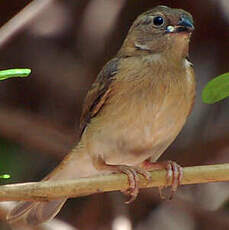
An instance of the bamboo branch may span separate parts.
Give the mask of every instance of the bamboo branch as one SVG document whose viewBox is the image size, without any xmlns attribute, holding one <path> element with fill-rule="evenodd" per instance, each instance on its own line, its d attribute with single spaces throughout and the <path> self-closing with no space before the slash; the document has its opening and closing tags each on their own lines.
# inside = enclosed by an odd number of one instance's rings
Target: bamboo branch
<svg viewBox="0 0 229 230">
<path fill-rule="evenodd" d="M 128 188 L 128 179 L 126 175 L 122 174 L 111 174 L 88 178 L 80 178 L 75 180 L 57 181 L 48 181 L 40 182 L 5 185 L 0 186 L 0 201 L 18 200 L 45 201 L 54 199 L 76 197 L 84 196 L 96 193 L 120 190 L 124 190 Z M 183 168 L 184 175 L 182 182 L 183 185 L 188 184 L 192 184 L 214 182 L 222 182 L 229 181 L 229 164 L 217 164 L 219 165 L 197 166 L 191 167 L 187 167 Z M 148 182 L 141 176 L 139 174 L 139 187 L 142 188 L 153 187 L 166 186 L 166 170 L 157 170 L 151 172 L 152 179 Z"/>
</svg>

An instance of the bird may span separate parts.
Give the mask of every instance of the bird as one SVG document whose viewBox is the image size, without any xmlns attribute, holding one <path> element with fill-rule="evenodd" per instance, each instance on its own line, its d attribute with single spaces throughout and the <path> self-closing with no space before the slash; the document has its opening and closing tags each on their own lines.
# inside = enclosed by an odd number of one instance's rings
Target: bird
<svg viewBox="0 0 229 230">
<path fill-rule="evenodd" d="M 167 6 L 159 5 L 143 13 L 133 22 L 121 47 L 117 53 L 102 69 L 88 92 L 84 102 L 79 128 L 80 138 L 79 142 L 57 167 L 43 180 L 65 180 L 121 172 L 128 176 L 129 186 L 128 193 L 131 198 L 127 203 L 132 202 L 138 195 L 138 174 L 142 175 L 149 179 L 149 170 L 166 169 L 168 183 L 170 183 L 172 192 L 175 192 L 182 179 L 182 167 L 172 161 L 157 162 L 158 159 L 179 134 L 191 112 L 194 103 L 196 85 L 193 67 L 189 59 L 189 48 L 190 38 L 194 28 L 194 22 L 191 14 L 182 9 L 171 8 Z M 11 224 L 20 221 L 28 225 L 38 225 L 55 217 L 65 203 L 66 199 L 43 202 L 21 202 L 8 213 L 7 219 Z"/>
</svg>

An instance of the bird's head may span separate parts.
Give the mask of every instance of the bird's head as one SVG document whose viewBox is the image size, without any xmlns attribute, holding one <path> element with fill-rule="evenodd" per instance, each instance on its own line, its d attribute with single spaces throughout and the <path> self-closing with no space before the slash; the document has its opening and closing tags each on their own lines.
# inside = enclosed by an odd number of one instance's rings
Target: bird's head
<svg viewBox="0 0 229 230">
<path fill-rule="evenodd" d="M 122 47 L 120 51 L 120 55 L 129 56 L 140 55 L 148 53 L 162 53 L 176 55 L 184 57 L 188 55 L 189 42 L 191 34 L 194 29 L 193 20 L 191 14 L 181 9 L 176 9 L 170 8 L 166 6 L 158 6 L 142 14 L 135 20 L 130 29 Z"/>
</svg>

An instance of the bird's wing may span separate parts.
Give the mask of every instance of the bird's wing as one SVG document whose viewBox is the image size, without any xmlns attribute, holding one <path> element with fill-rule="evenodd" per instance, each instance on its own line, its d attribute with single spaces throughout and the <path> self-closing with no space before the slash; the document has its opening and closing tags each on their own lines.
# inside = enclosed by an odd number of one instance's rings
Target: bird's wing
<svg viewBox="0 0 229 230">
<path fill-rule="evenodd" d="M 106 64 L 98 75 L 97 79 L 95 81 L 92 85 L 91 89 L 89 90 L 84 102 L 83 108 L 80 120 L 80 136 L 81 136 L 90 120 L 98 113 L 103 106 L 109 96 L 109 95 L 111 91 L 111 87 L 110 87 L 115 75 L 118 71 L 120 60 L 120 58 L 114 58 L 111 60 Z"/>
</svg>

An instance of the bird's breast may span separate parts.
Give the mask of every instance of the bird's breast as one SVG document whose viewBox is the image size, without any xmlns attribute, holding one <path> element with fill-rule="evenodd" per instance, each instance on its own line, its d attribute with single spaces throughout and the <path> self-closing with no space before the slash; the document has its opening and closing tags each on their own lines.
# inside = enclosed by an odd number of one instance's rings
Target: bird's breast
<svg viewBox="0 0 229 230">
<path fill-rule="evenodd" d="M 101 113 L 96 119 L 97 126 L 96 129 L 96 142 L 99 143 L 99 147 L 105 149 L 103 155 L 107 162 L 111 164 L 125 164 L 134 165 L 142 161 L 150 156 L 155 155 L 155 160 L 162 153 L 175 138 L 178 134 L 183 126 L 189 113 L 193 101 L 194 83 L 191 79 L 191 74 L 187 77 L 186 68 L 164 68 L 160 65 L 152 65 L 146 64 L 141 66 L 141 72 L 137 65 L 132 69 L 123 70 L 121 74 L 125 74 L 125 79 L 117 77 L 118 79 L 112 86 L 112 92 Z M 120 153 L 124 154 L 120 159 Z"/>
<path fill-rule="evenodd" d="M 193 74 L 190 67 L 186 61 L 180 66 L 167 66 L 162 62 L 154 62 L 150 65 L 147 61 L 142 63 L 141 70 L 137 70 L 137 66 L 131 70 L 127 69 L 127 73 L 123 72 L 127 76 L 125 80 L 117 81 L 113 88 L 113 93 L 111 96 L 111 100 L 108 102 L 111 106 L 110 115 L 118 118 L 130 126 L 137 127 L 148 134 L 148 129 L 151 129 L 151 135 L 155 135 L 156 132 L 161 133 L 169 131 L 172 129 L 176 130 L 177 127 L 184 123 L 189 113 L 193 100 L 195 84 Z"/>
</svg>

